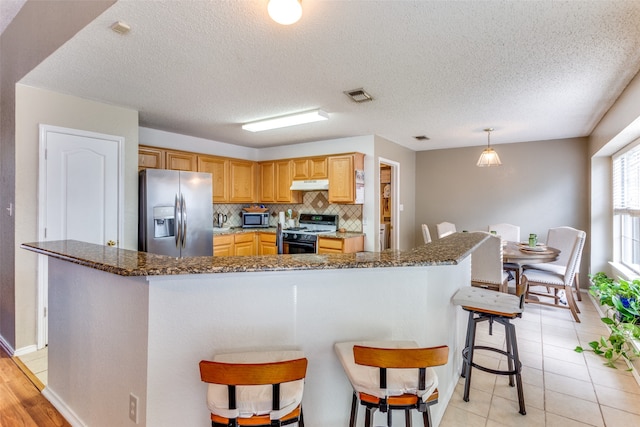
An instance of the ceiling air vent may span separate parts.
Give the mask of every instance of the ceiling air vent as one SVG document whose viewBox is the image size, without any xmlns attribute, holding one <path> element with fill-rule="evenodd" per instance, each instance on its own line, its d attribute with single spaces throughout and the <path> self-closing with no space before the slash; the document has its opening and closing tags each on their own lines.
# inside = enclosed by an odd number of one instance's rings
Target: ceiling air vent
<svg viewBox="0 0 640 427">
<path fill-rule="evenodd" d="M 420 135 L 418 136 L 414 136 L 415 139 L 419 141 L 426 141 L 430 140 L 430 138 L 424 135 Z"/>
<path fill-rule="evenodd" d="M 371 101 L 373 100 L 372 96 L 365 91 L 361 88 L 358 89 L 356 89 L 343 92 L 355 102 L 357 103 L 361 103 Z"/>
</svg>

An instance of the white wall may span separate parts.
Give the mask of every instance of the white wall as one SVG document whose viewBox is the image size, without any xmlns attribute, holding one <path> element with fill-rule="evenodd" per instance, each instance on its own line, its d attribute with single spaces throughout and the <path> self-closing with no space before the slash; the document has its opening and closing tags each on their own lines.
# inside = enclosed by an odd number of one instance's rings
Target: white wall
<svg viewBox="0 0 640 427">
<path fill-rule="evenodd" d="M 589 230 L 589 164 L 587 154 L 588 147 L 586 138 L 494 145 L 502 161 L 502 167 L 482 168 L 475 166 L 483 147 L 476 147 L 418 152 L 416 158 L 416 224 L 425 223 L 429 225 L 432 236 L 437 236 L 434 225 L 443 221 L 455 222 L 458 230 L 486 230 L 489 224 L 505 222 L 520 225 L 523 237 L 535 232 L 543 241 L 549 228 L 566 225 L 587 231 L 587 243 L 584 250 L 581 272 L 586 275 L 588 268 L 590 235 Z"/>
<path fill-rule="evenodd" d="M 36 337 L 37 275 L 37 255 L 19 248 L 21 243 L 37 241 L 38 187 L 39 123 L 125 137 L 123 150 L 124 160 L 124 238 L 121 247 L 137 250 L 137 181 L 138 117 L 137 111 L 18 84 L 16 88 L 16 163 L 22 167 L 16 168 L 15 181 L 16 194 L 15 201 L 16 215 L 15 226 L 16 317 L 16 323 L 19 327 L 16 333 L 16 350 L 36 343 Z"/>
</svg>

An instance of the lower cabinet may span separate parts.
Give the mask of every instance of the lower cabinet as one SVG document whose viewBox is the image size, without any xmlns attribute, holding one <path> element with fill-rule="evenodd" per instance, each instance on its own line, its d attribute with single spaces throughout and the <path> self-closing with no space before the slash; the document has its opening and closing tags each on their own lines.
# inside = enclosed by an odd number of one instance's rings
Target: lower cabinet
<svg viewBox="0 0 640 427">
<path fill-rule="evenodd" d="M 273 233 L 258 233 L 258 255 L 273 255 L 277 254 L 276 239 L 276 235 Z"/>
<path fill-rule="evenodd" d="M 364 236 L 356 236 L 358 237 L 344 238 L 336 238 L 318 237 L 318 254 L 343 253 L 351 253 L 362 252 L 364 249 Z"/>
<path fill-rule="evenodd" d="M 230 234 L 224 235 L 214 235 L 213 242 L 214 256 L 234 256 L 234 235 Z"/>
</svg>

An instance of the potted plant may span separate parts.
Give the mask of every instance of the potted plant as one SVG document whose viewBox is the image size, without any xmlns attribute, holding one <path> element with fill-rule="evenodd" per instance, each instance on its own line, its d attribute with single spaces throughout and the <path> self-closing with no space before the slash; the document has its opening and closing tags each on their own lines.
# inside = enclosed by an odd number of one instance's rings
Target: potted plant
<svg viewBox="0 0 640 427">
<path fill-rule="evenodd" d="M 595 354 L 602 356 L 606 359 L 605 365 L 616 368 L 615 362 L 621 358 L 631 361 L 640 355 L 640 353 L 633 344 L 633 340 L 640 339 L 640 293 L 640 280 L 636 279 L 630 282 L 623 279 L 616 281 L 609 277 L 604 273 L 600 272 L 590 276 L 592 284 L 589 291 L 600 303 L 606 310 L 606 317 L 600 318 L 611 330 L 609 337 L 601 337 L 600 340 L 590 342 L 589 346 Z M 580 352 L 585 350 L 580 346 L 576 346 L 575 351 Z"/>
</svg>

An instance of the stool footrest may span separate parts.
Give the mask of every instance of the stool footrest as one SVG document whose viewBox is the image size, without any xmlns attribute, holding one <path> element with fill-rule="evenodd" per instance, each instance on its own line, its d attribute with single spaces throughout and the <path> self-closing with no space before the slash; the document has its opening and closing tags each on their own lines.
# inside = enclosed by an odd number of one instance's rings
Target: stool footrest
<svg viewBox="0 0 640 427">
<path fill-rule="evenodd" d="M 477 350 L 481 350 L 492 351 L 501 354 L 514 361 L 514 370 L 499 370 L 486 367 L 478 364 L 474 362 L 469 363 L 469 348 L 463 349 L 462 354 L 464 361 L 471 364 L 471 366 L 486 372 L 499 375 L 515 375 L 521 372 L 522 364 L 518 359 L 517 361 L 513 355 L 503 350 L 491 347 L 483 346 L 473 346 L 474 351 Z"/>
</svg>

